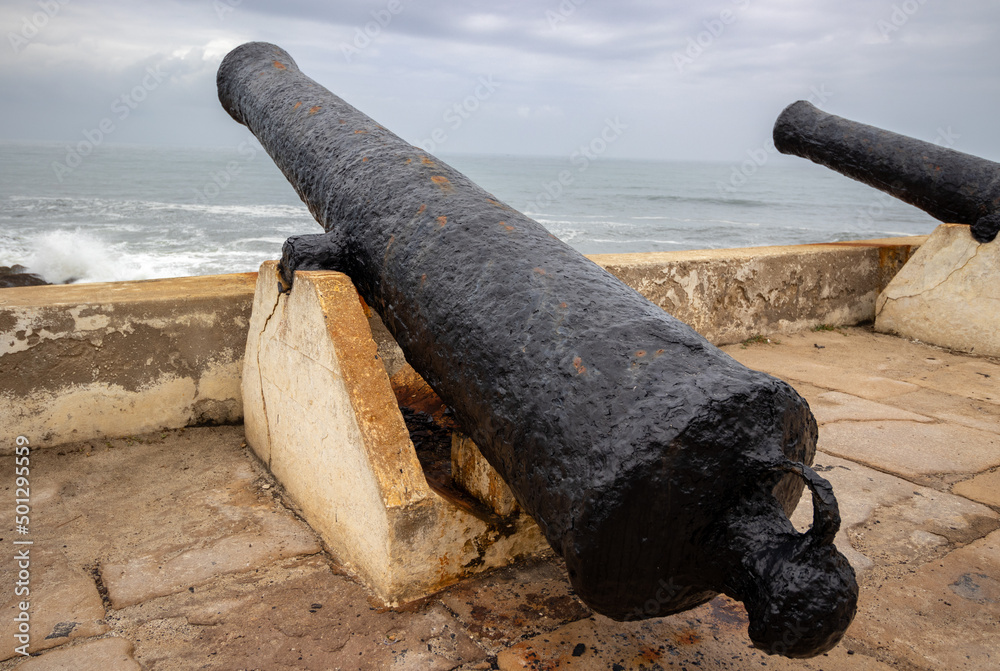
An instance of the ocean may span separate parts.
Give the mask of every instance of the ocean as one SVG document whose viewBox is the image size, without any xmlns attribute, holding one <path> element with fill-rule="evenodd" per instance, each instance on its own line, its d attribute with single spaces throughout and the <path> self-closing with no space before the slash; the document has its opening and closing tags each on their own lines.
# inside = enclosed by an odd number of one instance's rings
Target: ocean
<svg viewBox="0 0 1000 671">
<path fill-rule="evenodd" d="M 279 258 L 282 243 L 288 236 L 322 231 L 256 140 L 249 136 L 236 146 L 223 148 L 172 148 L 101 144 L 84 156 L 66 144 L 0 143 L 0 267 L 21 264 L 53 283 L 112 281 L 253 271 L 265 260 Z M 803 159 L 780 156 L 764 146 L 733 162 L 658 162 L 608 158 L 445 155 L 440 157 L 509 205 L 534 218 L 556 236 L 584 254 L 646 252 L 827 242 L 931 233 L 937 222 L 921 211 Z"/>
</svg>

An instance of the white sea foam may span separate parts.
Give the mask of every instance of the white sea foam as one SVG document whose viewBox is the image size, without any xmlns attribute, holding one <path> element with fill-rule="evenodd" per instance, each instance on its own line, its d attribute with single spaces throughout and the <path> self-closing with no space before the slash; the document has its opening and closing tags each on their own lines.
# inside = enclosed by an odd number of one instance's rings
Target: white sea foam
<svg viewBox="0 0 1000 671">
<path fill-rule="evenodd" d="M 627 244 L 646 243 L 672 245 L 683 245 L 684 243 L 679 241 L 642 238 L 624 240 L 618 239 L 593 238 L 592 242 L 611 245 L 618 244 Z"/>
<path fill-rule="evenodd" d="M 30 272 L 37 273 L 47 281 L 56 284 L 71 282 L 100 282 L 146 279 L 175 275 L 164 262 L 166 258 L 157 259 L 146 256 L 125 255 L 122 244 L 113 245 L 94 235 L 77 229 L 52 231 L 36 235 L 28 240 L 25 263 Z"/>
</svg>

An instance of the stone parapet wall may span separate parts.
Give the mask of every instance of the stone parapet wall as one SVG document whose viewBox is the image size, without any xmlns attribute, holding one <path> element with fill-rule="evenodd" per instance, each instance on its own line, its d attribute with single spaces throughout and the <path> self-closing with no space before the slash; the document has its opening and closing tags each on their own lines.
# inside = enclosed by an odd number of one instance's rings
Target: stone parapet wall
<svg viewBox="0 0 1000 671">
<path fill-rule="evenodd" d="M 0 289 L 0 453 L 12 453 L 16 436 L 25 435 L 35 447 L 74 441 L 118 437 L 189 425 L 239 423 L 243 416 L 240 375 L 257 273 L 112 283 L 43 286 Z"/>
<path fill-rule="evenodd" d="M 820 325 L 843 326 L 874 321 L 876 299 L 902 266 L 925 240 L 927 236 L 917 236 L 823 244 L 632 254 L 595 255 L 590 258 L 663 309 L 690 325 L 715 345 L 738 343 L 760 334 L 791 332 Z"/>
<path fill-rule="evenodd" d="M 38 446 L 135 434 L 189 425 L 240 422 L 243 418 L 240 378 L 257 273 L 246 273 L 117 283 L 64 285 L 0 289 L 0 453 L 11 452 L 17 435 L 26 435 Z M 815 245 L 592 256 L 593 260 L 675 316 L 687 322 L 716 345 L 739 342 L 758 334 L 793 331 L 821 324 L 848 325 L 874 320 L 876 297 L 926 237 L 914 237 Z"/>
</svg>

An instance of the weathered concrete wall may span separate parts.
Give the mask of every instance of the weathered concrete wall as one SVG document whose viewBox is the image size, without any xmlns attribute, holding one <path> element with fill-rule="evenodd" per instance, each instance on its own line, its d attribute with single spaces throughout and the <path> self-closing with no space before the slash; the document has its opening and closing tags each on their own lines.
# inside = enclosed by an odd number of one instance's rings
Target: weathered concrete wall
<svg viewBox="0 0 1000 671">
<path fill-rule="evenodd" d="M 240 389 L 240 371 L 249 321 L 256 273 L 99 284 L 60 285 L 0 289 L 0 454 L 13 450 L 15 436 L 26 435 L 36 447 L 94 438 L 120 436 L 197 424 L 239 422 L 243 416 Z"/>
<path fill-rule="evenodd" d="M 193 424 L 235 422 L 243 419 L 239 382 L 256 274 L 244 274 L 102 284 L 64 285 L 0 289 L 0 453 L 10 450 L 16 435 L 29 435 L 38 446 L 105 436 L 119 436 Z M 758 334 L 797 330 L 821 324 L 845 325 L 874 320 L 876 298 L 925 237 L 916 237 L 801 246 L 591 256 L 594 260 L 661 307 L 690 324 L 715 344 L 736 343 Z M 380 332 L 376 340 L 383 343 L 387 334 Z"/>
<path fill-rule="evenodd" d="M 636 254 L 594 255 L 590 258 L 669 313 L 692 326 L 710 341 L 718 345 L 736 343 L 759 334 L 796 331 L 821 324 L 850 325 L 874 320 L 876 299 L 891 279 L 926 238 L 919 236 L 823 244 Z"/>
<path fill-rule="evenodd" d="M 895 334 L 955 350 L 995 357 L 1000 356 L 1000 239 L 983 245 L 972 238 L 966 225 L 942 224 L 934 232 L 908 265 L 893 280 L 878 299 L 878 313 L 875 324 L 878 331 Z"/>
</svg>

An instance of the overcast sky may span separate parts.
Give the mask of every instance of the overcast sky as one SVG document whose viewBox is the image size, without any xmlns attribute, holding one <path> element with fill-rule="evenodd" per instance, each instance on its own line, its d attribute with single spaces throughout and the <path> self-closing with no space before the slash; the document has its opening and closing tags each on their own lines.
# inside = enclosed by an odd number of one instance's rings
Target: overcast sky
<svg viewBox="0 0 1000 671">
<path fill-rule="evenodd" d="M 436 0 L 296 0 L 280 3 L 233 0 L 114 1 L 4 0 L 0 10 L 4 39 L 0 52 L 0 139 L 76 142 L 106 127 L 101 141 L 163 145 L 236 146 L 247 133 L 223 112 L 216 96 L 215 75 L 223 55 L 245 41 L 270 41 L 286 49 L 307 74 L 408 141 L 441 153 L 494 153 L 566 156 L 599 135 L 610 120 L 621 131 L 606 152 L 610 158 L 733 160 L 770 142 L 771 126 L 784 105 L 808 98 L 830 112 L 930 141 L 945 141 L 964 151 L 1000 161 L 1000 34 L 1000 3 L 995 0 L 724 0 L 671 2 L 646 0 L 506 0 L 451 2 Z"/>
</svg>

